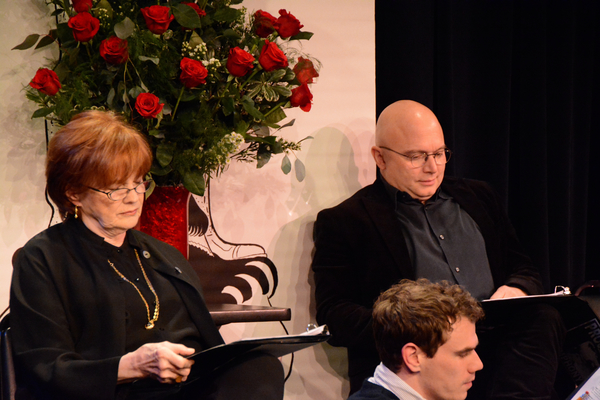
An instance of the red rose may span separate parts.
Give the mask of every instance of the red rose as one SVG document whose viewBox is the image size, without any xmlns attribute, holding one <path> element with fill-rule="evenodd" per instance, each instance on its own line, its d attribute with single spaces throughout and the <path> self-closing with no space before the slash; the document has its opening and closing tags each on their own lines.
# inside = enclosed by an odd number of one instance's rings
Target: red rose
<svg viewBox="0 0 600 400">
<path fill-rule="evenodd" d="M 135 104 L 136 109 L 142 117 L 150 119 L 150 118 L 154 118 L 163 110 L 164 103 L 159 103 L 159 99 L 156 95 L 149 93 L 142 93 L 137 96 Z"/>
<path fill-rule="evenodd" d="M 77 13 L 85 12 L 89 12 L 93 5 L 91 0 L 72 0 L 73 7 Z"/>
<path fill-rule="evenodd" d="M 292 89 L 292 94 L 290 99 L 292 107 L 299 106 L 302 110 L 306 112 L 310 111 L 311 107 L 311 103 L 313 96 L 309 89 L 307 84 L 304 83 L 300 86 L 296 88 Z"/>
<path fill-rule="evenodd" d="M 108 39 L 103 40 L 100 45 L 99 51 L 101 56 L 103 57 L 105 61 L 111 64 L 121 64 L 127 61 L 129 56 L 128 51 L 128 42 L 119 38 L 115 36 L 113 36 Z"/>
<path fill-rule="evenodd" d="M 229 51 L 229 55 L 226 66 L 230 74 L 239 77 L 246 75 L 253 67 L 253 63 L 255 59 L 252 55 L 238 47 L 235 47 Z"/>
<path fill-rule="evenodd" d="M 287 58 L 280 48 L 274 43 L 270 42 L 266 40 L 259 57 L 259 63 L 265 70 L 269 72 L 278 69 L 284 68 L 288 66 L 288 62 Z"/>
<path fill-rule="evenodd" d="M 201 62 L 185 57 L 180 61 L 180 66 L 182 71 L 180 76 L 180 80 L 186 88 L 190 89 L 206 83 L 206 78 L 208 74 L 207 70 Z"/>
<path fill-rule="evenodd" d="M 293 71 L 295 73 L 296 77 L 301 84 L 308 84 L 313 83 L 313 78 L 320 76 L 319 75 L 314 66 L 311 60 L 302 58 L 304 57 L 299 57 L 297 64 L 294 66 Z"/>
<path fill-rule="evenodd" d="M 140 12 L 141 11 L 144 17 L 146 24 L 148 28 L 152 33 L 160 35 L 164 33 L 169 27 L 170 22 L 175 18 L 170 12 L 170 8 L 166 6 L 154 5 L 153 6 L 141 8 Z"/>
<path fill-rule="evenodd" d="M 279 12 L 280 16 L 277 20 L 275 24 L 275 28 L 279 34 L 282 38 L 286 38 L 294 36 L 298 34 L 303 26 L 296 17 L 289 13 L 285 9 L 281 9 Z"/>
<path fill-rule="evenodd" d="M 88 42 L 95 36 L 99 29 L 100 24 L 98 19 L 94 17 L 88 12 L 81 12 L 76 15 L 70 18 L 68 22 L 68 26 L 72 29 L 75 40 L 82 42 Z"/>
<path fill-rule="evenodd" d="M 29 84 L 32 88 L 36 89 L 43 93 L 48 95 L 53 96 L 61 89 L 61 85 L 57 75 L 54 71 L 46 68 L 39 68 L 32 80 Z"/>
<path fill-rule="evenodd" d="M 197 13 L 199 17 L 203 17 L 206 16 L 206 12 L 202 9 L 195 3 L 187 2 L 183 2 L 180 4 L 184 4 L 189 6 L 193 8 Z"/>
<path fill-rule="evenodd" d="M 257 10 L 254 14 L 253 26 L 257 35 L 262 38 L 268 37 L 275 29 L 275 24 L 277 19 L 269 13 L 261 10 Z"/>
</svg>

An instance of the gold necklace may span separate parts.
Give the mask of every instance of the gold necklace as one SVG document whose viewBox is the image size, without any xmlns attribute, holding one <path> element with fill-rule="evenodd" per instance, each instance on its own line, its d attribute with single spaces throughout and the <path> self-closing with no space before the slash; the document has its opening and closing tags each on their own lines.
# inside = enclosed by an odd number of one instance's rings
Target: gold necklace
<svg viewBox="0 0 600 400">
<path fill-rule="evenodd" d="M 150 311 L 149 306 L 146 300 L 137 286 L 123 275 L 115 266 L 109 259 L 107 260 L 109 264 L 119 276 L 123 280 L 127 282 L 133 286 L 141 298 L 145 305 L 147 313 L 148 323 L 144 326 L 148 330 L 152 329 L 159 316 L 159 310 L 160 306 L 159 299 L 156 292 L 147 276 L 145 271 L 142 265 L 137 249 L 134 249 L 137 260 L 141 269 L 146 282 L 151 291 L 154 295 L 155 299 L 155 306 L 154 313 L 152 318 L 150 318 Z"/>
</svg>

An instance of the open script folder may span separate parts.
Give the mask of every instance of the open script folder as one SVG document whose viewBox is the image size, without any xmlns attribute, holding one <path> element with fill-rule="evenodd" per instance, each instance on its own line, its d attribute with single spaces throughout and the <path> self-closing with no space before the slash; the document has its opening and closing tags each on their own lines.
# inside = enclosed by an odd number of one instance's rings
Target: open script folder
<svg viewBox="0 0 600 400">
<path fill-rule="evenodd" d="M 600 400 L 600 369 L 597 369 L 589 378 L 587 381 L 578 387 L 575 391 L 567 400 Z"/>
<path fill-rule="evenodd" d="M 543 295 L 539 295 L 482 301 L 482 306 L 486 314 L 486 318 L 501 315 L 505 317 L 510 315 L 517 310 L 532 304 L 543 303 L 553 306 L 559 311 L 567 331 L 560 359 L 561 366 L 572 380 L 573 386 L 579 386 L 595 375 L 594 381 L 600 381 L 600 374 L 595 373 L 600 365 L 600 322 L 598 317 L 585 299 L 571 294 L 567 291 L 560 291 L 556 293 Z M 600 400 L 600 385 L 596 384 L 598 392 L 596 397 L 583 397 L 587 399 L 595 399 Z"/>
<path fill-rule="evenodd" d="M 328 340 L 331 335 L 328 330 L 326 325 L 323 325 L 298 335 L 291 335 L 244 339 L 230 343 L 217 346 L 196 353 L 188 357 L 196 361 L 194 368 L 201 368 L 209 370 L 213 370 L 237 358 L 252 352 L 263 352 L 279 357 L 292 353 Z"/>
</svg>

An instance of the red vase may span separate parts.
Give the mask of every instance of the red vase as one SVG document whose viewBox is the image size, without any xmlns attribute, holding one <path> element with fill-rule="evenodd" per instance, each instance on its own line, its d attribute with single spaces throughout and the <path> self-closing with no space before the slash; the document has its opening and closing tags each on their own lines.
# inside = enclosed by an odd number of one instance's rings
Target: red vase
<svg viewBox="0 0 600 400">
<path fill-rule="evenodd" d="M 140 216 L 139 230 L 176 247 L 186 258 L 189 258 L 188 241 L 188 205 L 191 194 L 188 190 L 182 187 L 156 187 L 151 195 L 145 200 L 141 217 Z"/>
</svg>

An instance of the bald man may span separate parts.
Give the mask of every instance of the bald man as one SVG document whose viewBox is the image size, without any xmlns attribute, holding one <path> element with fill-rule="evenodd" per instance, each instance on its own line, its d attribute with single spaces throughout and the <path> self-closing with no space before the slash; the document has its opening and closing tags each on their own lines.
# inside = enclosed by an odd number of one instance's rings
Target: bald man
<svg viewBox="0 0 600 400">
<path fill-rule="evenodd" d="M 387 107 L 380 115 L 376 130 L 376 145 L 370 150 L 378 167 L 377 180 L 337 206 L 320 212 L 315 223 L 315 251 L 312 265 L 316 287 L 317 321 L 328 325 L 332 334 L 329 344 L 347 347 L 351 393 L 359 389 L 364 379 L 370 377 L 379 361 L 372 334 L 372 305 L 378 295 L 402 279 L 426 278 L 436 282 L 444 280 L 461 285 L 478 300 L 529 295 L 543 293 L 538 272 L 521 248 L 500 201 L 488 185 L 478 181 L 444 177 L 445 167 L 452 154 L 445 144 L 442 128 L 433 112 L 415 101 L 401 100 Z M 510 311 L 504 316 L 488 316 L 486 324 L 479 333 L 482 358 L 486 367 L 469 396 L 473 399 L 552 399 L 552 388 L 564 332 L 558 313 L 552 307 Z"/>
</svg>

